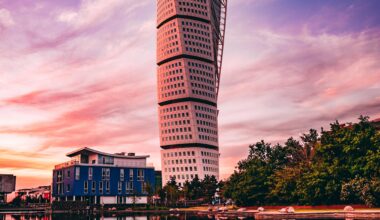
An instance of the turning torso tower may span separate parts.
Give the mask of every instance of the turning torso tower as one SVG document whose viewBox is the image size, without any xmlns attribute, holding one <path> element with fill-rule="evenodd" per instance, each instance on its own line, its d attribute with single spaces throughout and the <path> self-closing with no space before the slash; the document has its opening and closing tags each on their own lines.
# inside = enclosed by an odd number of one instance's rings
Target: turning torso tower
<svg viewBox="0 0 380 220">
<path fill-rule="evenodd" d="M 196 175 L 202 180 L 206 175 L 219 177 L 218 116 L 217 101 L 221 70 L 223 51 L 227 0 L 157 0 L 157 74 L 159 117 L 162 175 L 164 186 L 174 176 L 179 185 L 183 185 L 186 180 L 191 181 Z"/>
</svg>

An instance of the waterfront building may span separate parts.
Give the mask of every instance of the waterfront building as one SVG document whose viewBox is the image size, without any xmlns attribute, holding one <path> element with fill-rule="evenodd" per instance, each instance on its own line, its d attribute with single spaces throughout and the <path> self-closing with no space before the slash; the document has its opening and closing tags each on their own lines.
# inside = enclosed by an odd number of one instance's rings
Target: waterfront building
<svg viewBox="0 0 380 220">
<path fill-rule="evenodd" d="M 48 186 L 40 186 L 32 188 L 25 188 L 16 190 L 13 197 L 21 197 L 19 198 L 23 201 L 25 201 L 29 199 L 35 200 L 41 203 L 44 202 L 50 202 L 51 194 L 51 187 L 50 185 Z"/>
<path fill-rule="evenodd" d="M 0 204 L 8 202 L 7 201 L 7 194 L 12 193 L 14 190 L 15 192 L 16 180 L 16 176 L 9 174 L 0 174 Z"/>
<path fill-rule="evenodd" d="M 155 188 L 155 172 L 153 166 L 149 166 L 146 161 L 149 156 L 138 156 L 133 153 L 126 154 L 124 153 L 111 154 L 102 152 L 89 148 L 82 148 L 67 154 L 71 159 L 70 161 L 62 164 L 56 165 L 53 171 L 53 186 L 52 195 L 54 200 L 59 201 L 87 201 L 91 204 L 140 204 L 147 203 L 149 187 Z"/>
<path fill-rule="evenodd" d="M 159 125 L 163 184 L 165 184 L 173 177 L 179 185 L 196 177 L 202 179 L 207 175 L 219 178 L 219 155 L 218 122 L 218 112 L 217 103 L 222 63 L 227 0 L 157 0 L 157 74 Z"/>
</svg>

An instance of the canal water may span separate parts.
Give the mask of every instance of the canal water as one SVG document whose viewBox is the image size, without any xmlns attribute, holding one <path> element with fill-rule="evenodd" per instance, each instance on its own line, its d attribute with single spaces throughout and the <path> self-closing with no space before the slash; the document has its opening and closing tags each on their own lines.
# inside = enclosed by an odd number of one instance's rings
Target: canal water
<svg viewBox="0 0 380 220">
<path fill-rule="evenodd" d="M 99 216 L 95 216 L 89 215 L 91 216 L 80 214 L 82 215 L 70 214 L 16 214 L 18 213 L 12 214 L 0 214 L 0 220 L 225 220 L 227 219 L 222 219 L 212 215 L 201 215 L 187 214 L 165 215 L 158 215 L 154 214 L 144 215 L 133 215 L 123 214 Z M 252 218 L 228 218 L 228 220 L 255 220 Z M 281 220 L 286 220 L 285 218 Z M 329 220 L 328 218 L 324 220 Z M 348 220 L 353 220 L 352 218 Z"/>
<path fill-rule="evenodd" d="M 142 215 L 135 215 L 121 214 L 113 215 L 97 216 L 93 216 L 69 214 L 0 214 L 0 220 L 225 220 L 227 219 L 222 219 L 212 215 L 207 216 L 207 215 L 182 214 L 172 215 L 160 215 L 156 214 Z M 228 220 L 243 220 L 243 218 L 228 218 Z M 244 220 L 253 220 L 253 218 L 244 218 Z"/>
<path fill-rule="evenodd" d="M 118 214 L 99 216 L 80 214 L 82 215 L 74 214 L 0 214 L 0 220 L 67 220 L 125 220 L 219 220 L 213 216 L 199 216 L 192 214 L 191 215 L 187 214 L 163 215 L 154 214 L 144 215 L 138 215 Z M 253 218 L 248 218 L 245 220 L 253 220 Z"/>
</svg>

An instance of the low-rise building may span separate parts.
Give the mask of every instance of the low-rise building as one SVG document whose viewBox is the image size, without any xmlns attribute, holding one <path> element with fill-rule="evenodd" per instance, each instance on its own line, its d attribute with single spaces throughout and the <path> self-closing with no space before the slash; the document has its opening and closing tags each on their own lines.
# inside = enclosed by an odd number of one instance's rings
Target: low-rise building
<svg viewBox="0 0 380 220">
<path fill-rule="evenodd" d="M 155 187 L 155 172 L 153 166 L 149 166 L 146 161 L 149 156 L 137 156 L 133 153 L 125 154 L 126 153 L 111 154 L 102 152 L 88 148 L 81 148 L 66 155 L 72 159 L 70 161 L 62 164 L 56 165 L 53 171 L 53 183 L 52 196 L 55 201 L 86 201 L 90 204 L 140 204 L 147 203 L 148 199 L 148 192 L 151 191 L 148 187 Z"/>
<path fill-rule="evenodd" d="M 28 199 L 33 200 L 34 200 L 39 203 L 43 203 L 48 202 L 50 201 L 51 193 L 51 186 L 40 186 L 38 187 L 32 188 L 28 188 L 18 189 L 15 193 L 14 197 L 21 197 L 19 198 L 23 201 L 27 201 Z"/>
<path fill-rule="evenodd" d="M 16 176 L 9 174 L 0 174 L 0 204 L 2 203 L 6 203 L 7 201 L 7 194 L 11 193 L 14 191 L 15 191 L 16 180 Z"/>
</svg>

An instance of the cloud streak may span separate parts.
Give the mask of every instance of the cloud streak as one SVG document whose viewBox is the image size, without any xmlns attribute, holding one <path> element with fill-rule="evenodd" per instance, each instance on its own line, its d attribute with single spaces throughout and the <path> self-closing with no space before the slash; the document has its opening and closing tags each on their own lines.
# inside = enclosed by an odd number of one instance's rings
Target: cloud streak
<svg viewBox="0 0 380 220">
<path fill-rule="evenodd" d="M 7 1 L 0 5 L 0 100 L 0 155 L 0 172 L 14 172 L 20 179 L 20 186 L 50 183 L 51 168 L 54 164 L 66 160 L 65 154 L 77 147 L 94 146 L 98 149 L 110 152 L 125 151 L 151 155 L 151 161 L 160 169 L 156 88 L 155 41 L 155 6 L 152 0 L 136 1 L 129 0 L 93 1 L 82 1 L 38 2 L 24 6 L 18 1 Z M 360 113 L 380 118 L 380 43 L 380 17 L 374 9 L 377 5 L 376 1 L 310 2 L 291 0 L 285 4 L 280 1 L 239 1 L 232 2 L 229 12 L 223 74 L 219 100 L 221 168 L 222 177 L 227 177 L 233 170 L 237 161 L 246 156 L 248 145 L 263 139 L 274 143 L 283 141 L 290 136 L 296 136 L 312 127 L 317 129 L 336 119 L 343 121 L 353 121 Z M 37 180 L 29 174 L 44 176 L 43 181 Z"/>
</svg>

